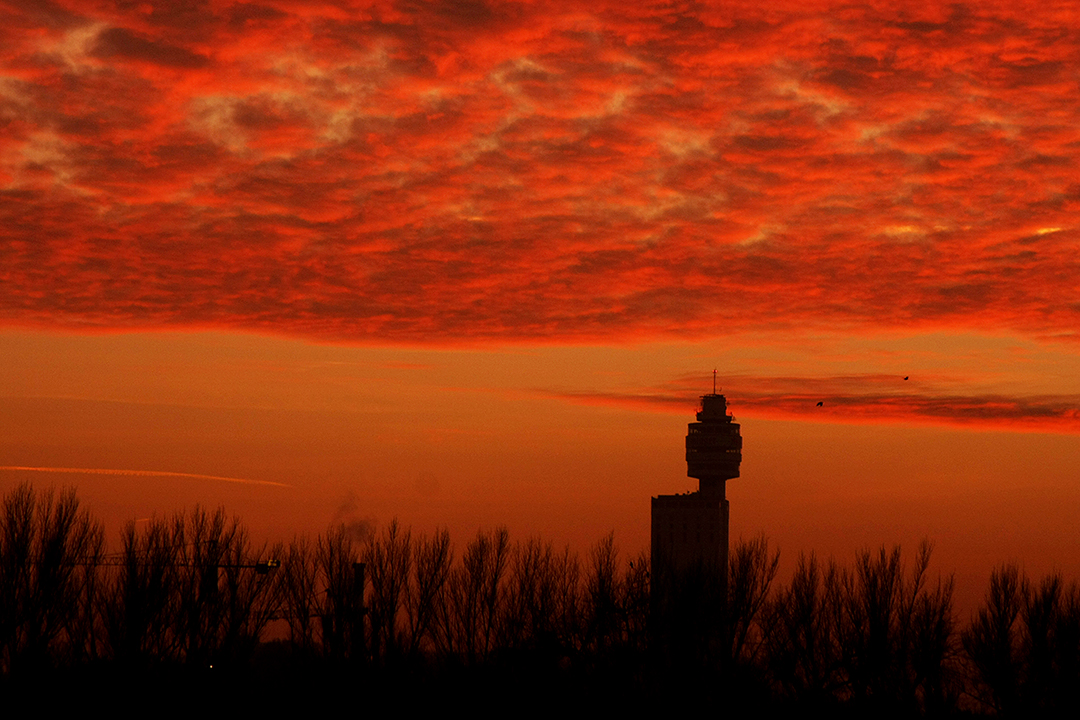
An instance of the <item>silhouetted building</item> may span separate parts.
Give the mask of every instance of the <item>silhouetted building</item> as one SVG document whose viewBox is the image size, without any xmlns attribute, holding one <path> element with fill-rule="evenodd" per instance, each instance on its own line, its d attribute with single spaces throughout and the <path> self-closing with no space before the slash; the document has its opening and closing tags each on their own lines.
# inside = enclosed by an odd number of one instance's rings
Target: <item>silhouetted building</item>
<svg viewBox="0 0 1080 720">
<path fill-rule="evenodd" d="M 651 559 L 654 578 L 670 577 L 675 573 L 696 567 L 705 569 L 716 568 L 720 579 L 726 578 L 729 508 L 725 493 L 726 481 L 739 476 L 742 442 L 738 425 L 727 411 L 726 397 L 715 392 L 701 397 L 701 410 L 696 414 L 697 422 L 689 423 L 686 444 L 687 476 L 699 479 L 699 490 L 682 494 L 653 497 L 651 519 Z"/>
</svg>

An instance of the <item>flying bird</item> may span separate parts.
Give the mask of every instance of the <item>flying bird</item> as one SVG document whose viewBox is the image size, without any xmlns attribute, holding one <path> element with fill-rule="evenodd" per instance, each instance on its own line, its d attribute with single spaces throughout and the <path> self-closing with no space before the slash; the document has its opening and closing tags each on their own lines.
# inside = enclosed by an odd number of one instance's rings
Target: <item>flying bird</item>
<svg viewBox="0 0 1080 720">
<path fill-rule="evenodd" d="M 819 401 L 818 403 L 817 401 L 817 407 L 822 407 L 823 405 L 823 401 Z"/>
<path fill-rule="evenodd" d="M 909 376 L 906 376 L 903 378 L 905 381 L 909 379 Z"/>
</svg>

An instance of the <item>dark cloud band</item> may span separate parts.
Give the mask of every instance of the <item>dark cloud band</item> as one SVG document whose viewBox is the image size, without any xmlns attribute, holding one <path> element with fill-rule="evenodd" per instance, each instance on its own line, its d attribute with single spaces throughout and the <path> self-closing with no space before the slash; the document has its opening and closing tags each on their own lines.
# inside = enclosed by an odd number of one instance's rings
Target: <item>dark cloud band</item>
<svg viewBox="0 0 1080 720">
<path fill-rule="evenodd" d="M 731 401 L 731 411 L 740 416 L 767 419 L 791 419 L 845 423 L 892 422 L 1080 434 L 1080 395 L 1058 395 L 965 394 L 942 392 L 931 384 L 909 384 L 899 376 L 855 375 L 827 378 L 769 377 L 721 377 L 722 384 Z M 701 392 L 701 379 L 695 377 L 692 381 L 676 380 L 664 387 L 644 389 L 636 392 L 576 393 L 540 391 L 544 395 L 579 404 L 610 405 L 646 411 L 685 414 L 694 407 Z"/>
</svg>

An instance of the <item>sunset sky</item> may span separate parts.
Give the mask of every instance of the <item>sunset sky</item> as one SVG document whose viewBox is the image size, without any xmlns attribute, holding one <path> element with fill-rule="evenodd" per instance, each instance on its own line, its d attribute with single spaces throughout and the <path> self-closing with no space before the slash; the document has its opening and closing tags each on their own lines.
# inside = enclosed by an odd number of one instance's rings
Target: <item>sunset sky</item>
<svg viewBox="0 0 1080 720">
<path fill-rule="evenodd" d="M 992 566 L 1007 560 L 1080 578 L 1080 17 L 1073 2 L 896 3 L 238 2 L 0 0 L 0 491 L 21 482 L 74 486 L 115 537 L 121 523 L 204 502 L 240 514 L 259 539 L 280 540 L 342 521 L 376 527 L 395 517 L 421 532 L 446 524 L 460 544 L 479 528 L 505 524 L 516 539 L 536 534 L 583 549 L 611 530 L 627 555 L 647 547 L 650 495 L 688 490 L 682 437 L 714 368 L 744 435 L 743 477 L 728 483 L 733 536 L 767 534 L 790 567 L 800 551 L 849 560 L 857 548 L 934 539 L 937 569 L 956 572 L 963 603 L 981 595 Z"/>
</svg>

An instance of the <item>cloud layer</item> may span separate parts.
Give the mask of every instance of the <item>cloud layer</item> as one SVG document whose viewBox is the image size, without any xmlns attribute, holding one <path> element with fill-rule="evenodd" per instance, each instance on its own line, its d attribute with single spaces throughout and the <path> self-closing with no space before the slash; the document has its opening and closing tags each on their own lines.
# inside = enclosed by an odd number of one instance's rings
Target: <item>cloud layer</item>
<svg viewBox="0 0 1080 720">
<path fill-rule="evenodd" d="M 443 2 L 129 3 L 14 0 L 0 10 L 0 322 L 10 325 L 88 328 L 239 328 L 351 342 L 571 341 L 715 336 L 733 330 L 807 328 L 962 328 L 1072 337 L 1080 311 L 1080 172 L 1080 18 L 1071 4 L 984 2 L 913 11 L 895 3 L 701 7 L 696 3 L 610 4 Z"/>
<path fill-rule="evenodd" d="M 850 375 L 824 378 L 747 376 L 720 377 L 722 391 L 729 396 L 729 412 L 737 416 L 770 419 L 786 419 L 849 423 L 902 423 L 1074 434 L 1080 434 L 1080 395 L 1029 395 L 952 391 L 942 379 L 909 382 L 898 376 L 874 375 Z M 539 391 L 543 395 L 586 405 L 608 405 L 650 411 L 660 410 L 687 416 L 698 400 L 701 390 L 701 378 L 696 376 L 672 381 L 662 386 L 622 392 L 583 393 Z"/>
</svg>

